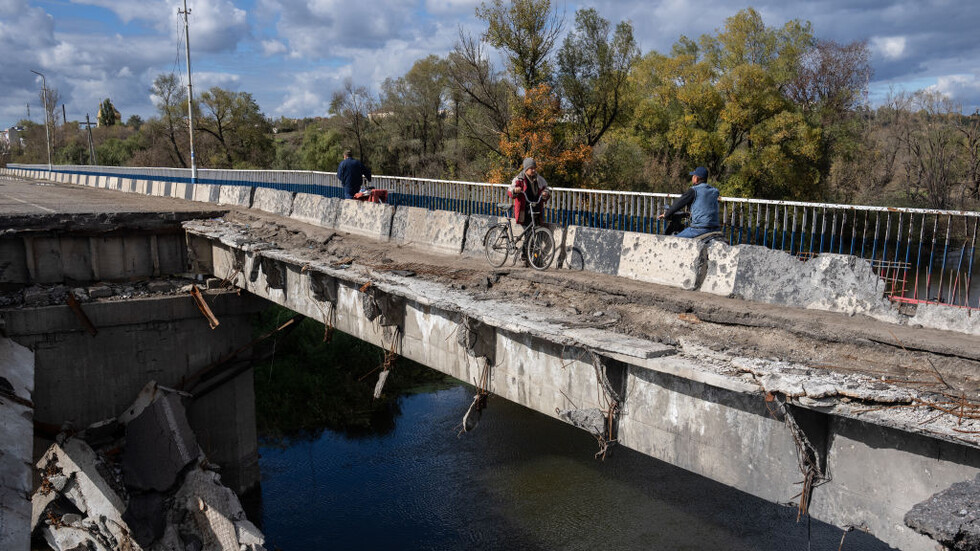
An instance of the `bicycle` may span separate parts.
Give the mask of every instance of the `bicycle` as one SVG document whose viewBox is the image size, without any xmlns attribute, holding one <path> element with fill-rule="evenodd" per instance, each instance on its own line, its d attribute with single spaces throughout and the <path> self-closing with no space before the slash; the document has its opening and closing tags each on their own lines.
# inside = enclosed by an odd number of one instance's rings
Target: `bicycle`
<svg viewBox="0 0 980 551">
<path fill-rule="evenodd" d="M 555 245 L 552 232 L 543 226 L 537 225 L 535 221 L 540 211 L 537 208 L 541 202 L 540 198 L 535 202 L 528 201 L 531 223 L 519 234 L 515 236 L 509 220 L 490 227 L 485 234 L 483 239 L 486 257 L 492 267 L 502 267 L 509 256 L 513 255 L 515 265 L 518 258 L 518 251 L 522 251 L 529 265 L 538 270 L 543 270 L 550 266 L 555 254 Z M 497 204 L 502 208 L 510 210 L 514 205 L 509 204 Z M 527 195 L 522 192 L 526 200 Z"/>
</svg>

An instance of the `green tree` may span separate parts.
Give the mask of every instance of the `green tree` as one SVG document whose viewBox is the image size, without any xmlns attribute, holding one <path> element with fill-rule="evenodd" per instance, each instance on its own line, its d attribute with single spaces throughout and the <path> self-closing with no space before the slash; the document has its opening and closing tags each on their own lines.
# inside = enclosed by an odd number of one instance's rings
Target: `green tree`
<svg viewBox="0 0 980 551">
<path fill-rule="evenodd" d="M 369 115 L 374 108 L 375 102 L 365 86 L 354 86 L 351 79 L 347 78 L 344 83 L 344 88 L 333 93 L 330 105 L 330 113 L 336 117 L 345 138 L 353 141 L 358 145 L 356 154 L 362 161 L 367 162 L 367 134 L 369 123 Z"/>
<path fill-rule="evenodd" d="M 632 27 L 629 22 L 621 22 L 610 39 L 610 23 L 600 16 L 593 7 L 576 12 L 576 29 L 566 37 L 558 56 L 558 81 L 560 89 L 568 105 L 575 132 L 581 141 L 593 147 L 601 138 L 622 116 L 629 74 L 639 52 L 634 39 Z"/>
<path fill-rule="evenodd" d="M 817 195 L 821 154 L 821 129 L 807 120 L 803 113 L 783 92 L 795 78 L 800 55 L 813 45 L 809 24 L 791 20 L 781 28 L 767 28 L 758 13 L 748 8 L 729 18 L 717 36 L 703 35 L 697 43 L 683 36 L 674 46 L 670 57 L 653 52 L 641 61 L 634 76 L 640 99 L 634 115 L 634 131 L 647 137 L 644 145 L 653 154 L 676 166 L 706 165 L 714 178 L 720 178 L 724 193 L 745 196 L 797 199 L 812 198 Z"/>
<path fill-rule="evenodd" d="M 484 48 L 484 44 L 461 31 L 459 39 L 447 59 L 447 66 L 451 97 L 453 101 L 453 125 L 459 136 L 474 146 L 478 157 L 488 152 L 500 156 L 498 144 L 501 135 L 506 135 L 511 115 L 510 106 L 515 94 L 514 88 L 493 65 Z"/>
<path fill-rule="evenodd" d="M 175 74 L 160 74 L 154 81 L 151 92 L 155 99 L 161 122 L 158 128 L 162 133 L 169 146 L 168 153 L 173 163 L 180 167 L 187 167 L 181 148 L 181 144 L 185 143 L 185 132 L 188 127 L 186 117 L 187 96 L 185 88 L 179 83 Z M 157 124 L 152 126 L 157 129 Z"/>
<path fill-rule="evenodd" d="M 397 79 L 387 79 L 382 87 L 382 109 L 386 116 L 378 122 L 386 132 L 389 151 L 396 154 L 398 163 L 392 167 L 400 173 L 435 177 L 441 175 L 446 161 L 442 154 L 446 139 L 447 131 L 445 120 L 448 92 L 447 63 L 433 54 L 416 62 L 406 75 Z"/>
<path fill-rule="evenodd" d="M 76 165 L 89 164 L 89 149 L 87 143 L 83 143 L 80 139 L 71 139 L 62 147 L 58 149 L 54 156 L 54 161 L 57 164 L 70 165 Z"/>
<path fill-rule="evenodd" d="M 250 93 L 225 90 L 219 87 L 213 87 L 201 95 L 200 101 L 203 115 L 198 124 L 198 128 L 203 132 L 213 137 L 219 144 L 223 160 L 214 159 L 211 164 L 216 167 L 231 168 L 266 168 L 272 160 L 273 150 L 272 142 L 270 136 L 271 126 L 260 110 Z"/>
<path fill-rule="evenodd" d="M 128 118 L 126 122 L 126 126 L 128 126 L 138 131 L 144 122 L 142 118 L 138 114 L 133 114 Z"/>
<path fill-rule="evenodd" d="M 114 137 L 106 140 L 96 147 L 96 154 L 100 165 L 109 166 L 125 166 L 133 156 L 135 143 L 129 140 L 123 140 Z"/>
<path fill-rule="evenodd" d="M 550 0 L 513 0 L 507 5 L 501 0 L 481 3 L 475 14 L 489 26 L 483 38 L 492 46 L 502 50 L 517 84 L 525 91 L 543 83 L 550 83 L 552 74 L 552 66 L 549 58 L 563 27 L 563 16 L 553 9 Z"/>
<path fill-rule="evenodd" d="M 309 125 L 304 132 L 302 144 L 299 149 L 299 168 L 304 170 L 325 171 L 335 171 L 343 157 L 343 148 L 340 137 L 336 131 L 326 131 L 315 125 Z"/>
<path fill-rule="evenodd" d="M 117 117 L 118 113 L 108 97 L 100 105 L 97 117 L 99 126 L 107 127 L 115 125 L 117 121 Z"/>
<path fill-rule="evenodd" d="M 947 209 L 952 207 L 952 193 L 960 180 L 961 175 L 965 175 L 963 151 L 955 125 L 961 116 L 960 106 L 939 92 L 920 90 L 905 98 L 913 122 L 899 138 L 905 149 L 903 172 L 904 185 L 908 198 L 915 203 L 925 200 L 930 207 L 937 209 Z"/>
</svg>

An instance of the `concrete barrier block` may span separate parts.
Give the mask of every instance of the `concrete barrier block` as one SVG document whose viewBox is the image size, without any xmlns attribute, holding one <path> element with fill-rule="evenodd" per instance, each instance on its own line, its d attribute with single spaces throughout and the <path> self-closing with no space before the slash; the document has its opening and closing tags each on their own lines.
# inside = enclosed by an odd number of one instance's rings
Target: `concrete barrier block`
<svg viewBox="0 0 980 551">
<path fill-rule="evenodd" d="M 221 185 L 218 200 L 218 205 L 233 205 L 242 206 L 247 208 L 251 206 L 254 188 L 248 186 L 226 185 Z"/>
<path fill-rule="evenodd" d="M 936 304 L 918 304 L 915 314 L 909 321 L 909 325 L 952 331 L 975 335 L 980 335 L 980 311 L 972 310 L 965 308 Z"/>
<path fill-rule="evenodd" d="M 411 243 L 417 246 L 439 252 L 451 254 L 461 254 L 466 234 L 467 216 L 460 213 L 438 210 L 431 210 L 414 207 L 398 207 L 393 216 L 390 239 L 407 243 Z"/>
<path fill-rule="evenodd" d="M 740 245 L 733 247 L 717 242 L 709 245 L 706 275 L 701 289 L 706 292 L 766 303 L 855 314 L 867 314 L 877 318 L 898 321 L 898 314 L 884 298 L 884 282 L 875 274 L 866 260 L 846 255 L 822 254 L 805 262 L 787 253 L 753 245 Z"/>
<path fill-rule="evenodd" d="M 192 200 L 200 202 L 218 203 L 220 195 L 220 186 L 213 184 L 204 184 L 196 183 L 193 188 L 193 195 Z"/>
<path fill-rule="evenodd" d="M 282 216 L 289 216 L 293 208 L 293 199 L 294 193 L 287 191 L 261 187 L 255 189 L 252 204 L 250 208 L 264 211 Z"/>
<path fill-rule="evenodd" d="M 173 182 L 170 187 L 170 192 L 168 196 L 175 198 L 189 200 L 193 198 L 193 192 L 194 184 L 185 182 Z"/>
<path fill-rule="evenodd" d="M 395 207 L 391 205 L 350 200 L 343 200 L 337 220 L 337 229 L 354 234 L 367 236 L 384 241 L 389 239 Z"/>
<path fill-rule="evenodd" d="M 107 188 L 107 183 L 108 177 L 103 175 L 99 175 L 97 178 L 96 185 L 95 187 L 103 188 Z"/>
<path fill-rule="evenodd" d="M 696 289 L 698 285 L 698 274 L 704 262 L 704 244 L 697 240 L 672 236 L 626 232 L 623 236 L 621 253 L 618 270 L 619 276 L 637 280 L 690 290 Z"/>
<path fill-rule="evenodd" d="M 565 269 L 580 270 L 616 275 L 619 273 L 619 265 L 622 252 L 624 232 L 615 230 L 600 229 L 577 226 L 570 226 L 567 231 L 564 250 L 559 250 L 560 266 Z"/>
<path fill-rule="evenodd" d="M 134 180 L 135 185 L 134 186 L 133 192 L 145 195 L 149 195 L 152 188 L 153 181 L 143 180 Z M 122 190 L 126 191 L 125 188 Z"/>
<path fill-rule="evenodd" d="M 706 274 L 699 290 L 722 296 L 732 296 L 735 289 L 735 276 L 738 269 L 739 253 L 740 249 L 719 241 L 713 241 L 706 246 L 707 255 L 706 264 Z"/>
<path fill-rule="evenodd" d="M 160 181 L 151 181 L 148 186 L 147 193 L 148 195 L 166 197 L 170 195 L 170 189 L 172 186 L 172 182 Z"/>
<path fill-rule="evenodd" d="M 342 200 L 313 194 L 297 193 L 293 200 L 293 208 L 290 217 L 303 222 L 323 227 L 332 228 L 336 226 Z"/>
<path fill-rule="evenodd" d="M 470 215 L 466 229 L 465 239 L 463 245 L 462 254 L 470 256 L 484 256 L 484 246 L 483 239 L 488 229 L 492 226 L 504 221 L 508 221 L 509 217 L 503 217 L 484 215 Z"/>
</svg>

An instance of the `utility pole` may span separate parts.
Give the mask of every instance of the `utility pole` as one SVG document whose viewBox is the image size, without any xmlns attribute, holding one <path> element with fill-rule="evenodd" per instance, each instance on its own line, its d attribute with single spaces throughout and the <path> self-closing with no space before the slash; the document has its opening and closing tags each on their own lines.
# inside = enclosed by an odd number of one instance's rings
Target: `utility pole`
<svg viewBox="0 0 980 551">
<path fill-rule="evenodd" d="M 190 11 L 187 7 L 187 1 L 183 0 L 184 10 L 178 9 L 178 14 L 184 16 L 187 75 L 188 105 L 188 114 L 190 145 L 191 171 L 191 176 L 192 182 L 196 183 L 197 175 L 197 170 L 194 149 L 193 124 L 193 101 L 189 39 L 189 27 L 188 22 Z"/>
<path fill-rule="evenodd" d="M 93 124 L 90 120 L 89 114 L 87 112 L 85 125 L 86 124 L 88 132 L 88 136 L 90 157 L 90 165 L 97 165 L 97 159 L 92 136 L 92 132 L 91 128 Z"/>
<path fill-rule="evenodd" d="M 45 117 L 46 142 L 48 162 L 48 168 L 49 172 L 52 170 L 51 157 L 50 133 L 48 125 L 48 115 L 46 90 L 46 80 L 44 75 L 37 71 L 32 70 L 30 71 L 42 77 L 42 94 L 43 108 Z"/>
<path fill-rule="evenodd" d="M 30 110 L 29 103 L 26 104 L 27 110 L 27 119 L 30 120 L 31 120 Z"/>
</svg>

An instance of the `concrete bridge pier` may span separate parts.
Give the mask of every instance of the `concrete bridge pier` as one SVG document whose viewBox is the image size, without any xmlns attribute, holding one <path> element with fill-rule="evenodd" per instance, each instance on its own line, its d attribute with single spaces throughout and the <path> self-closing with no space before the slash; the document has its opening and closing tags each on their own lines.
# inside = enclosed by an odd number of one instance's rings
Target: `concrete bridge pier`
<svg viewBox="0 0 980 551">
<path fill-rule="evenodd" d="M 85 314 L 97 330 L 95 336 L 86 331 L 68 305 L 0 310 L 3 332 L 15 342 L 32 350 L 35 358 L 34 393 L 34 419 L 38 425 L 57 432 L 66 422 L 78 431 L 95 422 L 117 416 L 129 407 L 145 384 L 153 379 L 161 386 L 176 388 L 193 374 L 248 343 L 252 337 L 251 316 L 266 305 L 252 296 L 225 292 L 206 296 L 220 325 L 212 330 L 192 299 L 185 294 L 83 304 Z M 240 493 L 259 482 L 253 375 L 251 367 L 208 393 L 188 399 L 188 419 L 207 458 L 222 468 L 223 483 Z M 37 441 L 34 455 L 39 457 L 49 443 L 44 440 Z M 241 356 L 246 361 L 251 355 L 247 349 Z"/>
</svg>

